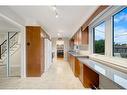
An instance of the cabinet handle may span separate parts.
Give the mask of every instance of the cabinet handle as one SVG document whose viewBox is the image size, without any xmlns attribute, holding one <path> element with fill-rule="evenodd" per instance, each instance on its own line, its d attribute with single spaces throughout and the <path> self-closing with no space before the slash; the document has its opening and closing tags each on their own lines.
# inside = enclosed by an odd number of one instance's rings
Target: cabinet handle
<svg viewBox="0 0 127 95">
<path fill-rule="evenodd" d="M 31 43 L 27 42 L 27 46 L 30 46 L 30 44 Z"/>
</svg>

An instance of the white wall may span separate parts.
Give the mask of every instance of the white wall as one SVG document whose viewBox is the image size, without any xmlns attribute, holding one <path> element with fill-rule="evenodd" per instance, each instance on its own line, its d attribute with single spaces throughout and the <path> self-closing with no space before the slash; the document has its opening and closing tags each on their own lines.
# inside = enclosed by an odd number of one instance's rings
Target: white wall
<svg viewBox="0 0 127 95">
<path fill-rule="evenodd" d="M 17 27 L 21 33 L 21 55 L 20 53 L 21 63 L 20 61 L 21 65 L 21 77 L 24 78 L 26 77 L 26 35 L 25 30 L 26 32 L 25 28 L 24 24 L 25 26 L 24 20 L 17 15 L 13 12 L 11 10 L 10 11 L 8 7 L 4 7 L 4 6 L 0 8 L 0 17 L 5 20 L 9 23 Z M 7 66 L 8 68 L 8 63 Z"/>
<path fill-rule="evenodd" d="M 64 42 L 64 60 L 67 60 L 67 53 L 69 50 L 69 38 L 62 38 Z M 57 52 L 56 41 L 59 39 L 57 38 L 52 38 L 52 51 L 55 52 L 55 59 L 57 56 Z"/>
<path fill-rule="evenodd" d="M 52 48 L 51 41 L 49 39 L 45 39 L 45 57 L 44 55 L 45 59 L 45 72 L 48 70 L 52 63 Z"/>
<path fill-rule="evenodd" d="M 10 63 L 11 67 L 20 67 L 21 63 L 21 57 L 20 59 L 21 52 L 21 48 L 19 46 L 19 48 L 15 50 L 15 51 L 10 57 Z"/>
</svg>

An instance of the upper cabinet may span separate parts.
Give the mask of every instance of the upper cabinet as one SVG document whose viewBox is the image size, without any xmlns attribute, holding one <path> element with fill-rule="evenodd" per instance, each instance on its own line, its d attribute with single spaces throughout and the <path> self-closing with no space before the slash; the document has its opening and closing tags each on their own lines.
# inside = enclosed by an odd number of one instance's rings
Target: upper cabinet
<svg viewBox="0 0 127 95">
<path fill-rule="evenodd" d="M 77 32 L 74 36 L 74 44 L 77 45 L 78 45 L 78 34 Z"/>
<path fill-rule="evenodd" d="M 84 31 L 82 31 L 81 39 L 82 45 L 90 44 L 89 43 L 89 30 L 88 25 Z"/>
<path fill-rule="evenodd" d="M 70 49 L 73 50 L 74 48 L 74 39 L 73 38 L 69 40 Z"/>
<path fill-rule="evenodd" d="M 77 33 L 76 31 L 76 33 L 73 37 L 75 46 L 76 45 L 78 45 L 82 43 L 81 40 L 82 42 L 81 37 L 82 34 L 80 29 Z"/>
<path fill-rule="evenodd" d="M 87 26 L 86 28 L 83 32 L 80 28 L 71 39 L 70 41 L 72 42 L 69 43 L 73 44 L 72 43 L 75 45 L 85 45 L 89 43 L 89 28 Z M 73 40 L 74 41 L 72 41 L 72 40 Z M 72 46 L 72 45 L 71 44 L 71 46 Z"/>
</svg>

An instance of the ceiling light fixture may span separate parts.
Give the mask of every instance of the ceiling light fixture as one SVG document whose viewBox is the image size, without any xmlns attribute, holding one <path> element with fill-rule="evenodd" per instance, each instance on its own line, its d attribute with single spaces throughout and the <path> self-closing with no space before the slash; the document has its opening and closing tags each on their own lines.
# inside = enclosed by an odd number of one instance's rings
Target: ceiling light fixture
<svg viewBox="0 0 127 95">
<path fill-rule="evenodd" d="M 53 9 L 55 13 L 55 17 L 58 18 L 59 16 L 57 12 L 57 10 L 56 6 L 52 6 Z"/>
</svg>

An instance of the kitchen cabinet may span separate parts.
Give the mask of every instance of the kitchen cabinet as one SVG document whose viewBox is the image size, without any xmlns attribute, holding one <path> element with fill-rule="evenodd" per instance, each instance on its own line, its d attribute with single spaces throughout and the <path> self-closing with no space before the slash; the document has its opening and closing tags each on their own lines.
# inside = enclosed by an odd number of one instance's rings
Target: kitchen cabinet
<svg viewBox="0 0 127 95">
<path fill-rule="evenodd" d="M 99 88 L 99 74 L 98 74 L 94 71 L 81 62 L 75 57 L 75 66 L 74 64 L 75 67 L 74 72 L 73 72 L 75 76 L 79 78 L 79 79 L 83 85 L 84 87 L 89 88 L 95 89 Z"/>
<path fill-rule="evenodd" d="M 86 88 L 90 88 L 95 89 L 99 88 L 99 74 L 98 74 L 94 71 L 85 65 L 83 63 L 83 77 L 84 85 Z"/>
<path fill-rule="evenodd" d="M 42 30 L 40 26 L 26 26 L 26 64 L 27 62 L 26 67 L 26 73 L 27 77 L 40 77 L 44 71 L 44 34 L 43 36 L 44 31 Z"/>
<path fill-rule="evenodd" d="M 84 81 L 83 76 L 84 78 L 83 69 L 83 64 L 81 62 L 79 65 L 80 70 L 79 68 L 79 79 L 84 86 Z"/>
<path fill-rule="evenodd" d="M 88 45 L 89 43 L 89 27 L 85 27 L 87 28 L 85 30 L 79 29 L 70 40 L 70 45 L 71 49 L 74 49 L 74 45 Z"/>
<path fill-rule="evenodd" d="M 75 73 L 74 73 L 76 77 L 79 77 L 80 73 L 80 62 L 76 57 L 75 59 Z"/>
<path fill-rule="evenodd" d="M 81 45 L 82 43 L 82 37 L 81 39 L 82 35 L 81 29 L 79 29 L 79 31 L 75 33 L 74 38 L 74 44 L 77 45 Z"/>
<path fill-rule="evenodd" d="M 84 87 L 89 88 L 95 89 L 99 88 L 99 74 L 98 74 L 90 68 L 83 63 L 79 61 L 81 60 L 78 60 L 78 58 L 70 54 L 68 54 L 68 57 L 70 58 L 68 58 L 70 66 L 76 78 L 77 76 L 81 82 L 82 83 Z"/>
<path fill-rule="evenodd" d="M 75 74 L 75 57 L 73 56 L 71 56 L 71 67 L 74 74 Z"/>
<path fill-rule="evenodd" d="M 82 33 L 81 28 L 78 32 L 78 45 L 81 45 L 82 43 Z"/>
<path fill-rule="evenodd" d="M 82 31 L 80 28 L 71 39 L 70 42 L 70 47 L 74 47 L 74 45 L 85 45 L 89 43 L 89 28 L 87 26 L 86 29 Z M 73 38 L 73 42 L 72 40 Z"/>
<path fill-rule="evenodd" d="M 77 36 L 78 38 L 77 34 L 77 32 L 74 36 L 74 45 L 78 45 L 78 41 Z"/>
<path fill-rule="evenodd" d="M 82 36 L 81 34 L 82 38 L 81 36 L 82 40 L 81 38 L 82 42 L 81 40 L 83 46 L 84 45 L 89 44 L 89 28 L 87 26 L 86 28 L 83 32 L 82 30 Z"/>
<path fill-rule="evenodd" d="M 68 58 L 69 64 L 72 70 L 72 55 L 68 53 Z"/>
<path fill-rule="evenodd" d="M 76 57 L 68 53 L 68 57 L 69 63 L 71 69 L 75 76 L 75 72 L 76 68 L 75 69 L 76 65 L 75 67 L 76 63 L 75 65 L 76 61 Z"/>
<path fill-rule="evenodd" d="M 74 48 L 74 38 L 70 39 L 69 42 L 70 50 L 73 50 Z"/>
</svg>

